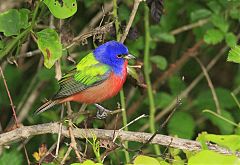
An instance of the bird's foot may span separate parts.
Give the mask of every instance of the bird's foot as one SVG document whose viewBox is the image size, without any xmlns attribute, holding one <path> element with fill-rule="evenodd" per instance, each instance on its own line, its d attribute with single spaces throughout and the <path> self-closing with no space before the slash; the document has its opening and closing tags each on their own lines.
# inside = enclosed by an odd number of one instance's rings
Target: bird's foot
<svg viewBox="0 0 240 165">
<path fill-rule="evenodd" d="M 96 117 L 99 119 L 105 119 L 108 115 L 112 113 L 113 112 L 109 110 L 98 104 L 94 104 L 97 108 L 98 109 Z"/>
</svg>

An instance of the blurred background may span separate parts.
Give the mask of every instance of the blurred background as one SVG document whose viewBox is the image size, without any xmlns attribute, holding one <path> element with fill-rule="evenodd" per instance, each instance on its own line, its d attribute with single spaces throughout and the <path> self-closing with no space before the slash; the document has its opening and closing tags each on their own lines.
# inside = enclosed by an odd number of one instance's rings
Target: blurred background
<svg viewBox="0 0 240 165">
<path fill-rule="evenodd" d="M 125 43 L 131 54 L 137 57 L 137 61 L 131 61 L 130 65 L 142 65 L 141 69 L 137 69 L 139 82 L 129 76 L 123 88 L 126 108 L 127 123 L 143 114 L 150 116 L 142 118 L 130 125 L 127 130 L 139 132 L 152 132 L 160 127 L 172 111 L 175 112 L 160 133 L 186 139 L 196 139 L 198 133 L 205 132 L 219 134 L 239 134 L 240 129 L 236 126 L 240 120 L 239 94 L 240 88 L 239 64 L 227 62 L 229 49 L 237 44 L 239 37 L 240 3 L 236 0 L 204 0 L 200 1 L 192 0 L 165 1 L 157 0 L 149 0 L 141 2 L 138 9 Z M 60 121 L 61 106 L 57 106 L 33 118 L 34 111 L 46 101 L 44 100 L 51 98 L 58 89 L 55 66 L 49 69 L 43 66 L 43 56 L 33 38 L 30 34 L 19 42 L 0 63 L 16 110 L 19 122 L 25 125 L 32 125 L 51 122 Z M 71 69 L 77 62 L 98 45 L 109 40 L 116 40 L 115 19 L 113 12 L 113 2 L 109 0 L 77 0 L 78 9 L 76 13 L 71 17 L 61 21 L 61 26 L 59 26 L 59 19 L 52 17 L 46 6 L 40 6 L 38 20 L 33 32 L 40 31 L 48 27 L 52 20 L 55 29 L 60 35 L 64 46 L 71 45 L 76 37 L 82 34 L 89 34 L 89 37 L 83 37 L 68 49 L 63 51 L 60 63 L 62 74 Z M 92 115 L 79 116 L 75 123 L 79 127 L 110 129 L 120 129 L 123 125 L 122 114 L 109 116 L 104 120 L 95 119 L 96 108 L 92 106 L 87 106 Z M 0 131 L 12 130 L 13 117 L 9 99 L 1 75 L 0 78 Z M 41 135 L 30 138 L 26 145 L 29 158 L 32 162 L 36 161 L 32 154 L 37 151 L 41 144 L 46 144 L 48 148 L 57 140 L 57 135 Z M 117 17 L 120 23 L 119 32 L 123 33 L 132 11 L 134 1 L 126 0 L 118 0 Z M 17 9 L 26 8 L 30 10 L 30 19 L 36 3 L 30 0 L 9 1 L 0 1 L 0 14 L 10 9 Z M 2 159 L 10 156 L 18 162 L 26 162 L 20 143 L 14 143 L 10 148 L 1 150 Z M 125 162 L 125 156 L 123 150 L 116 150 L 104 160 L 108 164 Z M 115 97 L 101 104 L 105 107 L 112 110 L 118 109 L 118 104 L 122 104 L 119 94 Z M 60 155 L 64 155 L 68 148 L 64 143 L 70 140 L 66 139 L 60 144 Z M 0 31 L 0 51 L 2 43 L 10 41 L 11 37 L 7 37 Z M 152 153 L 157 150 L 152 145 L 148 145 L 143 152 Z M 71 103 L 73 111 L 77 112 L 82 105 L 78 103 Z M 129 142 L 128 148 L 135 149 L 141 146 L 139 143 Z M 96 35 L 96 27 L 106 26 L 110 27 Z M 89 149 L 87 158 L 94 158 L 93 152 Z M 74 162 L 76 156 L 72 156 L 67 162 Z M 80 146 L 85 144 L 85 139 L 78 141 Z M 134 153 L 129 152 L 131 158 Z M 149 14 L 145 14 L 147 9 Z M 150 38 L 146 37 L 149 33 Z"/>
</svg>

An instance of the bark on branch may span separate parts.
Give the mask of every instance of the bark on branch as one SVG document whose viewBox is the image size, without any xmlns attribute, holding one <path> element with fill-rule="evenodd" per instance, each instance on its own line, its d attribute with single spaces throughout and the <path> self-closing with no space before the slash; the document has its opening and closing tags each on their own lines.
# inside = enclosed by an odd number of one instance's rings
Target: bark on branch
<svg viewBox="0 0 240 165">
<path fill-rule="evenodd" d="M 0 146 L 6 145 L 15 142 L 19 140 L 28 138 L 32 136 L 44 134 L 58 134 L 59 128 L 59 123 L 45 123 L 47 124 L 42 124 L 30 126 L 23 126 L 12 131 L 0 134 Z M 149 143 L 172 147 L 184 150 L 195 151 L 201 150 L 201 146 L 199 142 L 191 140 L 184 139 L 163 135 L 159 134 Z M 100 139 L 113 140 L 114 136 L 114 130 L 94 129 L 86 129 L 74 128 L 73 131 L 74 137 L 82 139 L 87 138 L 91 138 L 94 134 Z M 147 141 L 153 134 L 141 132 L 121 131 L 116 130 L 115 133 L 121 141 L 133 141 L 143 143 Z M 226 149 L 213 144 L 208 143 L 209 149 L 225 154 L 232 154 L 232 152 Z M 70 137 L 69 132 L 66 126 L 62 126 L 62 135 L 69 138 Z M 240 154 L 236 153 L 238 157 Z"/>
</svg>

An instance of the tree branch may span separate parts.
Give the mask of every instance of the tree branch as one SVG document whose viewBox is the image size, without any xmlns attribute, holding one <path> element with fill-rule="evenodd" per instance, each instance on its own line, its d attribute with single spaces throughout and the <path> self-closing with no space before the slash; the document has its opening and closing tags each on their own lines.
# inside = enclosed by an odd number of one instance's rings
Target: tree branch
<svg viewBox="0 0 240 165">
<path fill-rule="evenodd" d="M 153 135 L 149 133 L 140 132 L 122 131 L 113 130 L 95 129 L 87 129 L 73 128 L 73 134 L 75 138 L 85 139 L 86 138 L 91 138 L 94 133 L 99 139 L 113 140 L 114 131 L 117 136 L 122 141 L 133 141 L 137 142 L 144 143 Z M 30 126 L 23 126 L 12 131 L 0 134 L 0 146 L 9 144 L 22 139 L 28 138 L 31 136 L 46 134 L 57 134 L 58 132 L 59 123 L 55 122 L 56 123 L 49 123 Z M 158 134 L 154 138 L 150 143 L 153 144 L 157 144 L 165 146 L 172 147 L 184 150 L 197 151 L 201 150 L 201 146 L 199 142 L 191 140 L 183 139 L 164 135 Z M 208 144 L 210 150 L 213 150 L 220 153 L 227 154 L 233 154 L 232 152 L 226 149 L 213 144 Z M 66 137 L 70 138 L 69 132 L 66 126 L 62 126 L 62 135 Z M 240 156 L 239 151 L 235 155 Z"/>
</svg>

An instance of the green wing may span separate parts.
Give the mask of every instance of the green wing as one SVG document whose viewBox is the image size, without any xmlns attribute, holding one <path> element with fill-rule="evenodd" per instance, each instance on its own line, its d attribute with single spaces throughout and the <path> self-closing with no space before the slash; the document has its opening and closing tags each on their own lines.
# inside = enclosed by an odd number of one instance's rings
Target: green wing
<svg viewBox="0 0 240 165">
<path fill-rule="evenodd" d="M 54 99 L 64 98 L 93 86 L 100 84 L 107 79 L 111 71 L 110 67 L 104 64 L 99 63 L 95 58 L 93 54 L 94 53 L 90 53 L 80 61 L 75 68 L 65 75 L 59 82 L 60 88 L 58 92 L 53 98 Z"/>
</svg>

